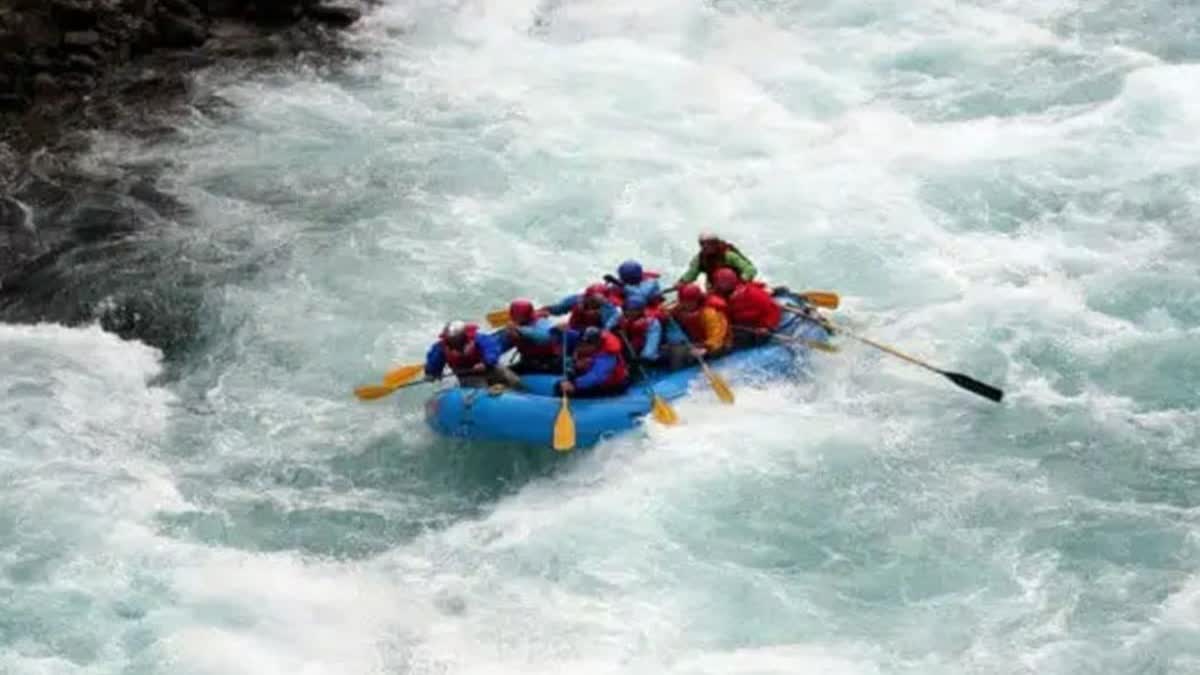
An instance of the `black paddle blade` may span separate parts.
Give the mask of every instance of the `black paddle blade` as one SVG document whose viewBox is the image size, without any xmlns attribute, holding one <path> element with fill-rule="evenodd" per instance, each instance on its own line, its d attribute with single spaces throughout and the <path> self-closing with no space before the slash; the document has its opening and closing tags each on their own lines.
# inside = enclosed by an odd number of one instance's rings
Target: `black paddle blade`
<svg viewBox="0 0 1200 675">
<path fill-rule="evenodd" d="M 960 387 L 996 402 L 1001 402 L 1004 394 L 1001 390 L 974 379 L 964 374 L 959 373 L 942 371 L 942 374 Z"/>
</svg>

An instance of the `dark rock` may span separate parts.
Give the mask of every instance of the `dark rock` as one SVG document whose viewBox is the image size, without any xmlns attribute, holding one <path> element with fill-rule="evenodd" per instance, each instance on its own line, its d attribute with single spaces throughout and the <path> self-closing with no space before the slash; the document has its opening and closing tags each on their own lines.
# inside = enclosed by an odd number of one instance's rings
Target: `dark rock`
<svg viewBox="0 0 1200 675">
<path fill-rule="evenodd" d="M 95 31 L 86 31 L 68 32 L 63 37 L 63 46 L 69 49 L 74 48 L 88 48 L 93 47 L 99 44 L 101 40 L 100 35 Z"/>
<path fill-rule="evenodd" d="M 86 74 L 74 72 L 69 72 L 60 77 L 65 89 L 86 93 L 95 89 L 96 81 L 94 77 Z"/>
<path fill-rule="evenodd" d="M 61 92 L 62 86 L 56 78 L 48 73 L 40 73 L 34 77 L 33 84 L 34 93 L 36 97 L 46 97 L 55 95 Z"/>
<path fill-rule="evenodd" d="M 208 28 L 196 21 L 171 14 L 160 14 L 157 19 L 157 25 L 161 44 L 170 47 L 192 47 L 202 45 L 208 37 Z"/>
<path fill-rule="evenodd" d="M 93 58 L 80 54 L 71 54 L 67 60 L 67 69 L 71 71 L 90 73 L 95 73 L 98 69 L 98 64 Z"/>
<path fill-rule="evenodd" d="M 93 27 L 97 21 L 97 9 L 93 0 L 54 0 L 51 10 L 51 14 L 57 24 L 65 30 L 83 30 Z"/>
<path fill-rule="evenodd" d="M 160 0 L 160 13 L 174 14 L 183 17 L 198 21 L 203 19 L 205 15 L 203 11 L 193 4 L 185 0 Z"/>
<path fill-rule="evenodd" d="M 207 5 L 207 10 L 209 15 L 215 17 L 229 17 L 238 16 L 243 13 L 245 3 L 241 0 L 208 0 Z"/>
<path fill-rule="evenodd" d="M 354 7 L 346 5 L 322 4 L 317 4 L 306 9 L 306 14 L 317 21 L 338 27 L 348 27 L 360 19 L 362 14 L 360 10 Z"/>
<path fill-rule="evenodd" d="M 9 111 L 22 111 L 26 109 L 30 102 L 28 98 L 19 93 L 2 93 L 0 96 L 0 110 Z"/>
<path fill-rule="evenodd" d="M 16 31 L 20 33 L 27 48 L 34 49 L 41 47 L 58 47 L 63 38 L 63 32 L 60 26 L 56 25 L 49 17 L 41 14 L 27 14 L 19 18 L 19 22 L 16 26 Z"/>
<path fill-rule="evenodd" d="M 36 71 L 47 71 L 55 69 L 56 63 L 48 54 L 39 51 L 33 55 L 29 61 L 29 65 Z"/>
<path fill-rule="evenodd" d="M 248 5 L 248 14 L 258 21 L 266 24 L 292 22 L 299 18 L 302 12 L 302 3 L 297 0 L 258 0 Z"/>
</svg>

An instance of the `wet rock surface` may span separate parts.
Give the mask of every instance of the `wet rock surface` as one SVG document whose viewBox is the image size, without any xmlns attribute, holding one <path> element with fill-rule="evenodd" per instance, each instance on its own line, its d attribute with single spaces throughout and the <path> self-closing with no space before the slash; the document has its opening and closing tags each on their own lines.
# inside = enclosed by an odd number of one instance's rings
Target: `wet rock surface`
<svg viewBox="0 0 1200 675">
<path fill-rule="evenodd" d="M 295 58 L 322 65 L 355 57 L 339 33 L 360 19 L 367 3 L 302 0 L 0 0 L 0 321 L 53 321 L 71 325 L 96 322 L 123 337 L 139 339 L 163 349 L 168 357 L 188 349 L 199 338 L 204 290 L 211 282 L 204 269 L 184 270 L 172 254 L 169 233 L 192 227 L 188 210 L 161 185 L 167 166 L 145 166 L 114 159 L 82 163 L 97 131 L 128 140 L 129 147 L 171 140 L 181 115 L 227 115 L 229 105 L 195 88 L 194 73 L 201 68 L 222 67 L 249 74 L 257 68 L 286 66 Z"/>
</svg>

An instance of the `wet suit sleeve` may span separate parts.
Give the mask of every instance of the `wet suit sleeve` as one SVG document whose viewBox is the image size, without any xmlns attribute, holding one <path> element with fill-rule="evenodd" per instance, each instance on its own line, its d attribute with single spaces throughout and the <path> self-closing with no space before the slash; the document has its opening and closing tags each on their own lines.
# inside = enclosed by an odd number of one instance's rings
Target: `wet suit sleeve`
<svg viewBox="0 0 1200 675">
<path fill-rule="evenodd" d="M 677 285 L 680 285 L 692 283 L 699 277 L 700 271 L 700 255 L 696 254 L 692 259 L 687 270 L 685 272 L 679 279 Z"/>
<path fill-rule="evenodd" d="M 659 347 L 662 335 L 662 323 L 659 319 L 649 323 L 646 335 L 645 344 L 639 358 L 650 361 L 656 360 L 659 356 Z"/>
<path fill-rule="evenodd" d="M 722 312 L 712 308 L 705 308 L 702 314 L 705 325 L 705 331 L 706 335 L 703 347 L 711 352 L 722 350 L 727 342 L 729 327 L 728 321 Z"/>
<path fill-rule="evenodd" d="M 597 387 L 606 381 L 617 365 L 617 356 L 610 354 L 599 354 L 593 359 L 591 368 L 585 373 L 577 377 L 574 381 L 574 385 L 579 389 L 583 390 Z"/>
<path fill-rule="evenodd" d="M 725 262 L 737 271 L 740 277 L 744 280 L 749 281 L 754 279 L 757 273 L 755 266 L 742 254 L 734 250 L 728 250 L 725 255 Z"/>
<path fill-rule="evenodd" d="M 556 304 L 547 306 L 546 309 L 551 315 L 558 316 L 568 313 L 575 306 L 579 299 L 579 295 L 573 294 L 565 297 Z"/>
<path fill-rule="evenodd" d="M 537 320 L 531 325 L 527 326 L 517 327 L 517 332 L 524 338 L 539 345 L 548 343 L 554 339 L 550 332 L 552 324 L 548 319 L 543 318 Z"/>
<path fill-rule="evenodd" d="M 482 362 L 489 368 L 494 367 L 498 364 L 501 353 L 501 346 L 500 341 L 488 335 L 478 335 L 476 340 L 480 353 Z"/>
<path fill-rule="evenodd" d="M 601 308 L 602 324 L 602 328 L 607 331 L 613 331 L 620 320 L 622 313 L 617 307 L 610 303 L 605 303 Z"/>
<path fill-rule="evenodd" d="M 440 342 L 435 342 L 429 349 L 426 355 L 425 366 L 425 375 L 432 377 L 439 377 L 445 366 L 445 359 L 443 350 Z"/>
</svg>

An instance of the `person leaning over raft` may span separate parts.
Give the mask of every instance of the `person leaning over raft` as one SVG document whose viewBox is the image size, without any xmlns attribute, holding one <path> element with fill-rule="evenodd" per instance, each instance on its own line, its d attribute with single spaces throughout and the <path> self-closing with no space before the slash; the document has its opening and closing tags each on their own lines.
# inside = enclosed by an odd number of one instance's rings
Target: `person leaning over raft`
<svg viewBox="0 0 1200 675">
<path fill-rule="evenodd" d="M 518 299 L 511 302 L 509 306 L 510 324 L 492 334 L 499 342 L 501 354 L 515 348 L 519 356 L 519 361 L 510 369 L 517 374 L 554 373 L 561 372 L 561 346 L 551 333 L 553 324 L 544 311 L 535 311 L 534 306 L 529 300 Z"/>
<path fill-rule="evenodd" d="M 620 339 L 612 333 L 593 326 L 581 331 L 566 329 L 567 350 L 572 354 L 572 376 L 556 382 L 554 392 L 556 396 L 564 393 L 571 398 L 589 398 L 619 395 L 627 390 L 630 385 L 628 369 Z M 556 327 L 554 332 L 558 333 L 561 329 Z"/>
<path fill-rule="evenodd" d="M 581 331 L 588 327 L 593 326 L 612 331 L 621 317 L 620 309 L 608 298 L 609 288 L 603 283 L 589 285 L 583 294 L 574 294 L 567 296 L 557 303 L 545 308 L 549 315 L 556 316 L 569 313 L 568 324 L 571 329 Z"/>
<path fill-rule="evenodd" d="M 619 283 L 614 290 L 617 295 L 625 302 L 635 298 L 640 299 L 644 305 L 655 307 L 662 303 L 662 292 L 658 279 L 659 273 L 644 270 L 641 264 L 635 260 L 627 260 L 619 266 L 617 279 Z"/>
<path fill-rule="evenodd" d="M 720 268 L 714 275 L 714 293 L 724 299 L 728 316 L 734 332 L 734 346 L 738 348 L 762 344 L 768 340 L 772 332 L 779 326 L 782 316 L 782 311 L 762 282 L 744 282 L 739 280 L 735 272 L 728 268 Z"/>
<path fill-rule="evenodd" d="M 631 295 L 625 302 L 623 316 L 617 328 L 623 334 L 636 358 L 648 364 L 653 364 L 659 360 L 663 330 L 660 310 L 647 306 L 645 299 L 637 295 Z"/>
<path fill-rule="evenodd" d="M 672 370 L 677 370 L 690 364 L 696 356 L 718 357 L 729 351 L 732 339 L 724 301 L 719 297 L 706 293 L 696 284 L 687 284 L 679 289 L 678 303 L 670 307 L 667 314 L 667 353 L 668 367 Z"/>
<path fill-rule="evenodd" d="M 711 290 L 716 270 L 725 267 L 733 269 L 742 281 L 753 281 L 757 273 L 755 266 L 732 244 L 711 233 L 702 233 L 698 239 L 701 250 L 693 257 L 687 270 L 676 283 L 676 287 L 695 282 L 702 272 L 706 278 L 706 287 Z"/>
<path fill-rule="evenodd" d="M 493 337 L 479 332 L 477 325 L 455 320 L 446 324 L 438 340 L 431 345 L 426 355 L 425 374 L 427 380 L 439 380 L 447 365 L 456 374 L 460 386 L 476 388 L 493 385 L 503 385 L 513 388 L 521 388 L 520 379 L 516 374 L 498 362 L 501 352 L 499 342 Z"/>
</svg>

